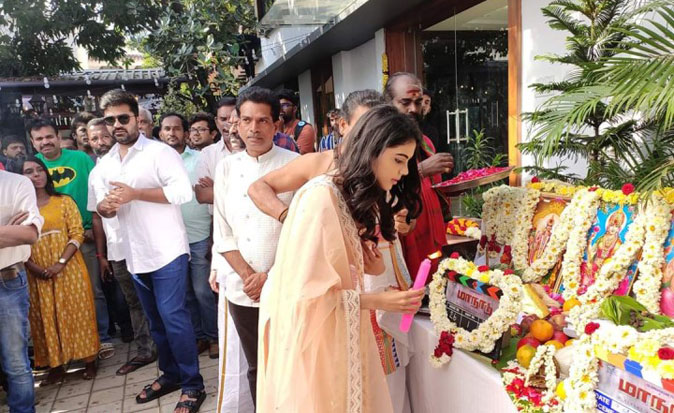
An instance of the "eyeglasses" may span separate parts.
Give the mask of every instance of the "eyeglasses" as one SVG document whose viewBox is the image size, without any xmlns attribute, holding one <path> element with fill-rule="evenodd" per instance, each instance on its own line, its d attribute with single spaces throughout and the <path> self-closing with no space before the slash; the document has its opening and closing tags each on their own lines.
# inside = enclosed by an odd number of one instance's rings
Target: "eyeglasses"
<svg viewBox="0 0 674 413">
<path fill-rule="evenodd" d="M 188 131 L 191 133 L 198 133 L 200 134 L 205 133 L 210 131 L 210 129 L 206 128 L 192 128 Z"/>
<path fill-rule="evenodd" d="M 281 103 L 281 107 L 285 108 L 294 106 L 294 104 L 290 103 Z"/>
<path fill-rule="evenodd" d="M 109 126 L 114 126 L 117 120 L 122 125 L 127 125 L 130 121 L 131 117 L 135 117 L 135 116 L 127 114 L 121 114 L 123 115 L 113 116 L 108 116 L 103 119 L 106 125 Z"/>
</svg>

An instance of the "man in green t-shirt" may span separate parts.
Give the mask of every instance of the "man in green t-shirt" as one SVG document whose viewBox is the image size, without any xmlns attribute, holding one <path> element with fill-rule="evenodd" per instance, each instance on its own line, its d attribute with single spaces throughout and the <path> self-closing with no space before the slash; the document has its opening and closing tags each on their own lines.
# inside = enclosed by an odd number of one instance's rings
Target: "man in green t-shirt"
<svg viewBox="0 0 674 413">
<path fill-rule="evenodd" d="M 94 298 L 99 337 L 102 344 L 99 353 L 101 359 L 112 357 L 114 353 L 114 347 L 111 342 L 111 338 L 108 332 L 109 320 L 106 298 L 103 292 L 92 229 L 92 214 L 87 210 L 88 192 L 88 177 L 95 165 L 89 156 L 84 152 L 60 148 L 61 138 L 55 125 L 47 119 L 35 119 L 29 125 L 28 129 L 32 145 L 40 153 L 36 156 L 45 163 L 53 180 L 56 191 L 71 196 L 77 205 L 82 218 L 83 226 L 85 230 L 85 241 L 80 247 L 91 281 Z"/>
</svg>

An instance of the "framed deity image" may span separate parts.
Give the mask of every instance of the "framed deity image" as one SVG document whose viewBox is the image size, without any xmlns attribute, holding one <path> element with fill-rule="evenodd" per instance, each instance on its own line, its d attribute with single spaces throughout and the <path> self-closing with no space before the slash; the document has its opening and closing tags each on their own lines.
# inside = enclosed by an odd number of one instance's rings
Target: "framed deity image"
<svg viewBox="0 0 674 413">
<path fill-rule="evenodd" d="M 587 234 L 585 249 L 580 268 L 581 276 L 579 289 L 582 295 L 593 283 L 604 263 L 613 256 L 620 246 L 624 243 L 626 234 L 636 215 L 636 208 L 631 205 L 625 205 L 601 203 L 594 221 Z M 629 267 L 623 280 L 613 294 L 618 295 L 628 295 L 637 276 L 637 258 Z M 564 289 L 563 285 L 560 290 Z"/>
<path fill-rule="evenodd" d="M 674 210 L 672 213 L 670 224 L 670 228 L 664 244 L 664 258 L 665 260 L 663 270 L 663 288 L 668 288 L 674 291 L 674 283 L 672 279 L 674 275 Z"/>
<path fill-rule="evenodd" d="M 528 262 L 530 265 L 543 254 L 550 240 L 552 232 L 555 226 L 559 221 L 562 211 L 566 208 L 568 201 L 558 198 L 552 199 L 546 198 L 542 198 L 539 202 L 534 213 L 531 229 L 528 236 L 528 243 L 529 247 L 528 258 Z M 541 284 L 547 285 L 554 290 L 556 290 L 560 281 L 559 273 L 563 254 L 561 254 L 558 261 L 547 275 L 543 279 Z"/>
</svg>

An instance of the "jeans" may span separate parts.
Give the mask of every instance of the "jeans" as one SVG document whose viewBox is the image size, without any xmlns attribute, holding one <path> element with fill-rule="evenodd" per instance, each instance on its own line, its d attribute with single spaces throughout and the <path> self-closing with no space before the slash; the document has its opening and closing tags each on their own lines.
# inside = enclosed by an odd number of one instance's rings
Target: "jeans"
<svg viewBox="0 0 674 413">
<path fill-rule="evenodd" d="M 155 351 L 155 347 L 150 334 L 150 330 L 148 320 L 144 313 L 135 288 L 133 279 L 126 266 L 126 261 L 110 261 L 115 279 L 119 285 L 128 306 L 131 322 L 134 332 L 134 339 L 138 352 L 138 356 L 145 358 L 151 357 Z"/>
<path fill-rule="evenodd" d="M 204 390 L 203 379 L 199 372 L 199 367 L 195 336 L 185 301 L 187 288 L 188 254 L 183 254 L 165 266 L 149 273 L 133 275 L 137 293 L 149 322 L 151 335 L 157 347 L 159 368 L 167 380 L 173 383 L 181 383 L 183 391 L 188 390 Z"/>
<path fill-rule="evenodd" d="M 8 381 L 8 404 L 11 413 L 35 413 L 34 381 L 28 355 L 28 325 L 29 295 L 26 274 L 23 270 L 15 279 L 4 281 L 0 279 L 0 363 Z"/>
<path fill-rule="evenodd" d="M 109 334 L 109 317 L 106 299 L 103 290 L 98 261 L 96 257 L 96 251 L 94 241 L 85 241 L 80 247 L 90 279 L 93 292 L 99 338 L 101 343 L 110 342 L 111 338 Z"/>
<path fill-rule="evenodd" d="M 210 273 L 211 262 L 208 258 L 210 251 L 210 238 L 204 240 L 189 244 L 191 259 L 189 263 L 189 273 L 190 285 L 187 292 L 187 305 L 190 312 L 193 325 L 194 325 L 195 335 L 198 340 L 207 340 L 212 343 L 218 343 L 217 316 L 217 304 L 215 295 L 211 289 L 208 280 Z"/>
</svg>

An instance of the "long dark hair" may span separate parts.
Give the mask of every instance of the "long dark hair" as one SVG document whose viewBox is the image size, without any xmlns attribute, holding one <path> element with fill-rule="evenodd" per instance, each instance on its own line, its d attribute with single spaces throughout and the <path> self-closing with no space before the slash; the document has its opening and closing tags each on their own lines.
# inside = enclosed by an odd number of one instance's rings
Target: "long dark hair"
<svg viewBox="0 0 674 413">
<path fill-rule="evenodd" d="M 62 196 L 63 194 L 56 192 L 54 185 L 53 180 L 49 172 L 49 170 L 42 160 L 32 155 L 28 155 L 28 156 L 16 165 L 14 172 L 18 173 L 23 175 L 24 164 L 27 162 L 32 162 L 36 163 L 41 166 L 44 170 L 47 178 L 46 182 L 45 189 L 48 195 L 53 196 Z"/>
<path fill-rule="evenodd" d="M 408 209 L 408 219 L 415 219 L 421 213 L 420 180 L 415 156 L 408 161 L 408 172 L 390 191 L 390 197 L 387 201 L 387 193 L 378 184 L 373 169 L 373 164 L 386 148 L 399 146 L 414 141 L 419 151 L 422 134 L 413 120 L 390 105 L 380 105 L 371 109 L 360 118 L 350 132 L 350 138 L 337 162 L 338 171 L 335 181 L 340 187 L 354 220 L 361 225 L 360 238 L 377 242 L 376 226 L 379 224 L 382 237 L 391 242 L 396 238 L 393 215 L 404 208 Z"/>
</svg>

